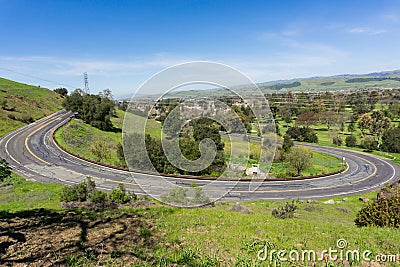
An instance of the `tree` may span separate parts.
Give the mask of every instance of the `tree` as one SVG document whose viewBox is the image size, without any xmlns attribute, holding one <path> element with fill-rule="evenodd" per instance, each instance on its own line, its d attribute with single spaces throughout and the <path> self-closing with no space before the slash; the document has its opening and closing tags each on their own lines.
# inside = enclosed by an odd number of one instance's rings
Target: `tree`
<svg viewBox="0 0 400 267">
<path fill-rule="evenodd" d="M 287 124 L 291 123 L 292 119 L 292 113 L 290 109 L 286 106 L 283 106 L 279 108 L 279 113 L 282 119 L 283 120 L 284 120 L 286 124 Z"/>
<path fill-rule="evenodd" d="M 348 126 L 348 132 L 352 132 L 351 133 L 356 131 L 356 127 L 354 122 L 350 122 L 350 124 Z"/>
<path fill-rule="evenodd" d="M 219 129 L 222 127 L 211 119 L 207 118 L 201 118 L 196 120 L 192 120 L 191 122 L 193 126 L 193 137 L 196 142 L 199 142 L 206 138 L 210 138 L 215 144 L 217 148 L 217 150 L 223 150 L 224 148 L 224 144 L 222 141 L 221 136 L 219 133 Z"/>
<path fill-rule="evenodd" d="M 355 147 L 357 144 L 357 139 L 354 135 L 350 135 L 346 137 L 345 142 L 346 146 L 349 147 Z"/>
<path fill-rule="evenodd" d="M 370 133 L 376 136 L 379 144 L 380 141 L 383 133 L 383 132 L 391 126 L 391 122 L 389 118 L 384 116 L 383 112 L 379 110 L 377 111 L 373 111 L 371 115 Z"/>
<path fill-rule="evenodd" d="M 337 146 L 341 146 L 342 144 L 342 138 L 338 135 L 337 135 L 333 137 L 333 144 L 335 144 Z"/>
<path fill-rule="evenodd" d="M 98 139 L 94 141 L 90 147 L 90 150 L 91 152 L 95 157 L 98 162 L 103 162 L 103 160 L 108 159 L 111 157 L 111 153 L 105 142 L 99 139 Z"/>
<path fill-rule="evenodd" d="M 360 146 L 364 149 L 372 151 L 373 150 L 377 150 L 378 148 L 378 141 L 377 141 L 371 136 L 366 136 L 366 137 L 362 139 Z"/>
<path fill-rule="evenodd" d="M 285 133 L 283 141 L 282 148 L 284 151 L 285 152 L 289 152 L 289 151 L 293 146 L 294 145 L 293 141 L 289 135 Z"/>
<path fill-rule="evenodd" d="M 400 128 L 393 128 L 385 131 L 382 137 L 382 143 L 380 147 L 381 150 L 383 151 L 395 153 L 400 153 Z"/>
<path fill-rule="evenodd" d="M 301 176 L 303 171 L 307 168 L 311 166 L 312 152 L 311 150 L 305 147 L 301 146 L 299 147 L 293 147 L 288 154 L 286 158 L 286 160 L 290 168 L 294 169 L 297 173 L 298 176 Z"/>
<path fill-rule="evenodd" d="M 345 129 L 345 125 L 344 122 L 341 122 L 340 125 L 340 131 L 343 133 Z"/>
<path fill-rule="evenodd" d="M 318 121 L 318 117 L 314 112 L 310 111 L 309 112 L 305 112 L 300 114 L 296 119 L 296 124 L 308 126 L 307 127 L 314 124 Z"/>
<path fill-rule="evenodd" d="M 340 125 L 341 119 L 342 121 L 343 116 L 340 116 L 339 114 L 332 111 L 327 111 L 320 114 L 319 117 L 320 122 L 326 125 L 327 125 L 328 131 L 334 126 L 336 125 Z"/>
<path fill-rule="evenodd" d="M 98 95 L 93 95 L 87 94 L 81 90 L 77 89 L 64 99 L 63 103 L 63 107 L 67 110 L 77 113 L 77 117 L 81 119 L 85 122 L 101 130 L 111 130 L 113 127 L 111 122 L 111 118 L 114 114 L 115 111 L 114 106 L 114 102 L 106 97 Z"/>
<path fill-rule="evenodd" d="M 5 179 L 10 177 L 11 175 L 11 171 L 8 162 L 4 159 L 0 159 L 0 180 L 1 182 L 5 180 Z"/>
<path fill-rule="evenodd" d="M 62 96 L 67 96 L 68 94 L 68 90 L 65 88 L 58 88 L 53 91 L 61 95 Z"/>
<path fill-rule="evenodd" d="M 290 127 L 287 131 L 286 134 L 297 141 L 303 142 L 316 143 L 318 142 L 318 138 L 316 134 L 312 129 L 307 127 L 303 127 L 293 126 L 294 127 Z"/>
<path fill-rule="evenodd" d="M 363 135 L 364 135 L 366 130 L 371 128 L 370 127 L 372 122 L 372 118 L 370 114 L 368 113 L 364 113 L 364 114 L 360 116 L 359 121 L 358 120 L 359 127 Z"/>
</svg>

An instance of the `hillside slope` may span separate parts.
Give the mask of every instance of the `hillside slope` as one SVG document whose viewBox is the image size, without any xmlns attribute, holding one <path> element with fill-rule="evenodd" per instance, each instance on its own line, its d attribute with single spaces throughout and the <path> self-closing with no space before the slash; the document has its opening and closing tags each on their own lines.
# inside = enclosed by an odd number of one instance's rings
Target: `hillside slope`
<svg viewBox="0 0 400 267">
<path fill-rule="evenodd" d="M 62 97 L 58 94 L 48 89 L 24 84 L 12 81 L 0 77 L 0 137 L 4 135 L 8 132 L 18 128 L 28 123 L 48 115 L 61 109 Z"/>
</svg>

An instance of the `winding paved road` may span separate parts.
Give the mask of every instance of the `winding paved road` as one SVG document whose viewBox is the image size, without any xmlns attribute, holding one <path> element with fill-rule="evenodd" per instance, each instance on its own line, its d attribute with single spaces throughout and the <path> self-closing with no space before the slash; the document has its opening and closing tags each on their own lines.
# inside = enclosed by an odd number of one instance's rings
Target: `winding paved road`
<svg viewBox="0 0 400 267">
<path fill-rule="evenodd" d="M 52 115 L 44 118 L 10 133 L 0 139 L 0 157 L 6 159 L 10 164 L 14 172 L 28 179 L 48 183 L 75 184 L 80 182 L 87 176 L 93 177 L 99 189 L 109 190 L 116 187 L 117 184 L 122 182 L 128 190 L 132 190 L 137 194 L 144 194 L 143 190 L 136 184 L 135 179 L 141 179 L 141 181 L 147 181 L 145 187 L 149 187 L 157 196 L 166 193 L 167 189 L 160 186 L 156 181 L 160 177 L 138 173 L 134 173 L 108 168 L 79 159 L 67 153 L 58 147 L 52 137 L 55 130 L 66 122 L 73 116 L 70 112 L 60 111 Z M 225 192 L 227 188 L 234 187 L 222 200 L 229 201 L 245 201 L 259 199 L 308 199 L 325 197 L 342 196 L 371 191 L 381 188 L 387 182 L 393 182 L 399 178 L 400 167 L 388 160 L 383 158 L 364 153 L 342 149 L 311 145 L 313 150 L 333 155 L 340 158 L 345 157 L 349 168 L 342 173 L 325 177 L 306 180 L 280 181 L 263 181 L 256 191 L 249 192 L 249 182 L 213 181 L 212 187 L 214 192 Z M 194 181 L 181 178 L 164 178 L 176 184 L 189 186 Z M 201 180 L 195 180 L 196 184 L 203 185 L 210 182 Z"/>
</svg>

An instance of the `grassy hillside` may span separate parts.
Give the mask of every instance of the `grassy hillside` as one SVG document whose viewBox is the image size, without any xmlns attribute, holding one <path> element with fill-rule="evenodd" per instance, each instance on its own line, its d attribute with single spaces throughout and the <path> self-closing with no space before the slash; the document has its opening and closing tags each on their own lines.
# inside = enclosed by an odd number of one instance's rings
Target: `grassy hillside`
<svg viewBox="0 0 400 267">
<path fill-rule="evenodd" d="M 4 230 L 1 239 L 4 251 L 0 257 L 0 265 L 10 266 L 16 264 L 38 266 L 144 266 L 310 266 L 351 266 L 347 263 L 319 261 L 314 263 L 308 262 L 262 262 L 257 259 L 257 252 L 265 246 L 277 250 L 283 249 L 289 251 L 294 249 L 298 251 L 313 250 L 318 253 L 330 247 L 335 250 L 337 240 L 345 239 L 348 245 L 347 250 L 371 250 L 373 259 L 377 254 L 397 254 L 400 250 L 400 231 L 394 228 L 356 227 L 354 221 L 356 214 L 365 204 L 359 200 L 360 196 L 374 198 L 376 192 L 345 198 L 341 197 L 334 198 L 336 204 L 324 204 L 325 199 L 307 203 L 295 202 L 298 208 L 293 219 L 278 219 L 271 215 L 273 209 L 284 205 L 285 201 L 258 201 L 243 203 L 239 206 L 232 203 L 218 203 L 212 207 L 193 209 L 176 208 L 143 200 L 116 210 L 99 211 L 69 210 L 61 208 L 59 198 L 62 186 L 26 181 L 13 174 L 13 186 L 0 186 L 0 227 Z M 357 261 L 349 263 L 358 266 L 381 266 L 376 263 L 372 265 L 363 265 Z M 390 263 L 384 266 L 398 266 Z"/>
<path fill-rule="evenodd" d="M 36 120 L 57 111 L 61 108 L 62 99 L 60 95 L 48 89 L 24 84 L 0 78 L 0 136 L 4 135 L 8 132 L 18 128 L 31 121 Z"/>
</svg>

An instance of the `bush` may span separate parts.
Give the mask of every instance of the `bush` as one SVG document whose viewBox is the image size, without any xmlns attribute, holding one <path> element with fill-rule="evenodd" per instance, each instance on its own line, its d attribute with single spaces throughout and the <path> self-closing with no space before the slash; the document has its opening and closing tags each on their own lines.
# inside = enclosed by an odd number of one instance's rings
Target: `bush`
<svg viewBox="0 0 400 267">
<path fill-rule="evenodd" d="M 18 120 L 25 123 L 30 123 L 34 122 L 34 120 L 31 116 L 27 115 L 24 115 Z"/>
<path fill-rule="evenodd" d="M 343 141 L 342 142 L 342 138 L 338 135 L 336 136 L 334 136 L 333 139 L 333 144 L 337 146 L 341 146 Z"/>
<path fill-rule="evenodd" d="M 357 138 L 355 136 L 351 135 L 350 135 L 346 137 L 345 142 L 347 147 L 355 147 L 357 144 Z"/>
<path fill-rule="evenodd" d="M 92 195 L 90 199 L 92 202 L 97 203 L 105 203 L 107 200 L 107 194 L 104 192 L 97 190 L 95 190 Z"/>
<path fill-rule="evenodd" d="M 7 117 L 12 120 L 17 120 L 15 116 L 12 114 L 8 114 Z"/>
<path fill-rule="evenodd" d="M 381 195 L 371 204 L 368 204 L 359 211 L 357 215 L 355 220 L 355 224 L 360 227 L 363 226 L 393 227 L 400 228 L 400 186 L 393 188 L 387 188 L 381 191 L 385 193 Z"/>
<path fill-rule="evenodd" d="M 7 161 L 3 159 L 0 158 L 0 180 L 1 182 L 5 180 L 7 178 L 11 177 L 11 170 Z"/>
<path fill-rule="evenodd" d="M 304 127 L 292 126 L 287 130 L 286 134 L 297 141 L 303 142 L 316 143 L 318 142 L 318 138 L 316 134 L 312 129 L 308 127 Z"/>
<path fill-rule="evenodd" d="M 291 202 L 293 203 L 286 203 L 285 206 L 283 206 L 276 208 L 272 210 L 272 215 L 276 218 L 284 219 L 289 218 L 293 218 L 294 214 L 298 207 L 294 204 L 294 201 Z"/>
<path fill-rule="evenodd" d="M 120 182 L 117 189 L 113 189 L 110 195 L 110 200 L 113 202 L 121 204 L 124 204 L 130 201 L 130 197 L 126 193 L 124 185 L 121 183 Z"/>
<path fill-rule="evenodd" d="M 361 142 L 360 146 L 364 149 L 371 151 L 373 150 L 377 150 L 378 148 L 378 142 L 372 137 L 366 136 Z"/>
<path fill-rule="evenodd" d="M 73 186 L 63 188 L 62 192 L 61 193 L 61 201 L 64 202 L 70 202 L 75 201 L 82 202 L 88 200 L 91 196 L 92 194 L 95 190 L 95 182 L 89 177 L 87 177 L 85 181 Z"/>
</svg>

